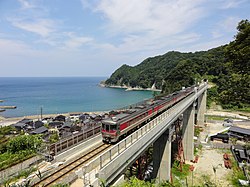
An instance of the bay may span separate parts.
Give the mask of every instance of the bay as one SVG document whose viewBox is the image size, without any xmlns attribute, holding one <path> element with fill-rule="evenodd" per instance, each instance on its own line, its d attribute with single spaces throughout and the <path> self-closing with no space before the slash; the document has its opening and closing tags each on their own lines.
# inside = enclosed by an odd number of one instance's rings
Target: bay
<svg viewBox="0 0 250 187">
<path fill-rule="evenodd" d="M 5 100 L 0 105 L 12 105 L 18 107 L 15 109 L 10 109 L 0 114 L 5 117 L 12 117 L 32 115 L 39 115 L 42 107 L 44 114 L 51 114 L 71 112 L 106 111 L 124 107 L 152 97 L 153 95 L 151 91 L 125 91 L 125 89 L 111 88 L 104 88 L 99 86 L 100 81 L 106 79 L 106 77 L 0 77 L 0 100 Z"/>
</svg>

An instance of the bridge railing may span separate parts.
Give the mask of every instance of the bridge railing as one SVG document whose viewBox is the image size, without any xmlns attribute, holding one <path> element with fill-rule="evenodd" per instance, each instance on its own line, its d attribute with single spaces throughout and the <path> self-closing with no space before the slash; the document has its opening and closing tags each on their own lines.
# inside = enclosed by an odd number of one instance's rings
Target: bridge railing
<svg viewBox="0 0 250 187">
<path fill-rule="evenodd" d="M 176 113 L 180 113 L 180 106 L 190 106 L 190 103 L 194 102 L 197 98 L 206 88 L 207 87 L 203 87 L 199 92 L 200 94 L 196 93 L 192 94 L 182 101 L 178 103 L 145 125 L 118 143 L 102 154 L 98 157 L 93 160 L 83 167 L 84 180 L 85 179 L 89 179 L 85 181 L 94 181 L 98 183 L 98 178 L 95 177 L 97 176 L 99 171 L 108 165 L 113 161 L 120 155 L 122 154 L 128 149 L 132 146 L 136 144 L 143 136 L 145 136 L 151 131 L 160 123 L 164 121 L 165 119 L 170 118 L 174 118 L 176 114 Z M 124 163 L 120 163 L 121 165 Z M 137 145 L 140 146 L 142 145 Z"/>
<path fill-rule="evenodd" d="M 75 135 L 73 135 L 62 140 L 59 140 L 59 142 L 54 143 L 49 146 L 49 154 L 51 154 L 54 156 L 56 156 L 61 153 L 82 142 L 97 135 L 98 133 L 99 135 L 101 131 L 101 127 L 99 126 L 95 127 L 93 127 L 93 128 L 87 131 L 81 132 Z"/>
</svg>

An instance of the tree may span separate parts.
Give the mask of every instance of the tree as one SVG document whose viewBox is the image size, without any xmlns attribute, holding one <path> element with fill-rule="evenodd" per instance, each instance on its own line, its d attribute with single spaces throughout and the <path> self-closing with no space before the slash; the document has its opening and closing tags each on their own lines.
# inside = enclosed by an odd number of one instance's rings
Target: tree
<svg viewBox="0 0 250 187">
<path fill-rule="evenodd" d="M 22 135 L 11 139 L 7 144 L 7 151 L 9 151 L 11 153 L 17 153 L 21 151 L 30 150 L 35 152 L 41 145 L 42 144 L 42 140 L 40 136 L 38 135 Z"/>
<path fill-rule="evenodd" d="M 238 32 L 236 36 L 234 41 L 230 42 L 230 44 L 225 48 L 226 52 L 227 67 L 228 71 L 228 75 L 222 76 L 222 80 L 226 80 L 220 83 L 221 90 L 220 95 L 220 101 L 225 105 L 234 106 L 238 106 L 238 108 L 242 108 L 244 104 L 250 104 L 250 24 L 248 20 L 243 20 L 237 25 Z"/>
<path fill-rule="evenodd" d="M 57 132 L 56 132 L 52 134 L 51 134 L 49 138 L 50 143 L 55 143 L 59 140 L 59 136 Z"/>
<path fill-rule="evenodd" d="M 0 130 L 0 134 L 3 135 L 8 135 L 15 131 L 17 130 L 13 127 L 11 126 L 6 126 L 2 127 L 1 125 Z"/>
<path fill-rule="evenodd" d="M 241 74 L 249 74 L 250 70 L 250 55 L 249 57 L 250 51 L 250 22 L 247 20 L 243 20 L 241 21 L 240 21 L 237 27 L 238 32 L 236 36 L 235 35 L 235 40 L 231 42 L 230 43 L 226 48 L 226 56 L 228 61 L 232 62 L 232 67 L 235 72 Z"/>
</svg>

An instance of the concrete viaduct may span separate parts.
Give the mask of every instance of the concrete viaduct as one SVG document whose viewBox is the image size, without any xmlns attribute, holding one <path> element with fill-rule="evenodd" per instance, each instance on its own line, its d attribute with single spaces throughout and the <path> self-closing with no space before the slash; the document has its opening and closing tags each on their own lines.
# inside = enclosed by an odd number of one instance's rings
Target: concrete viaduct
<svg viewBox="0 0 250 187">
<path fill-rule="evenodd" d="M 205 82 L 200 84 L 198 89 L 193 93 L 142 127 L 118 143 L 83 167 L 80 172 L 85 186 L 100 186 L 100 181 L 105 181 L 105 185 L 113 184 L 124 179 L 124 175 L 123 174 L 127 169 L 130 166 L 151 146 L 153 145 L 153 174 L 157 180 L 170 180 L 171 158 L 171 151 L 172 137 L 175 130 L 174 126 L 174 122 L 181 116 L 183 120 L 182 129 L 182 138 L 183 150 L 186 160 L 194 160 L 194 134 L 195 112 L 197 117 L 196 121 L 197 125 L 204 126 L 204 115 L 206 108 L 206 97 L 207 83 Z"/>
</svg>

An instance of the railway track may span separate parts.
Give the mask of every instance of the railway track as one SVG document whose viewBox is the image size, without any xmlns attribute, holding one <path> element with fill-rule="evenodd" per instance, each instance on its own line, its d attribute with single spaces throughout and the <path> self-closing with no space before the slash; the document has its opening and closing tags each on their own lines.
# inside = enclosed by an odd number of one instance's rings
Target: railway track
<svg viewBox="0 0 250 187">
<path fill-rule="evenodd" d="M 75 171 L 88 162 L 93 159 L 98 155 L 108 149 L 111 145 L 109 144 L 102 144 L 102 145 L 96 148 L 90 152 L 70 162 L 65 165 L 61 166 L 58 170 L 48 176 L 33 184 L 31 185 L 34 186 L 39 186 L 43 187 L 50 186 L 61 183 L 62 179 L 71 173 Z"/>
</svg>

